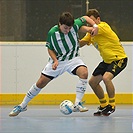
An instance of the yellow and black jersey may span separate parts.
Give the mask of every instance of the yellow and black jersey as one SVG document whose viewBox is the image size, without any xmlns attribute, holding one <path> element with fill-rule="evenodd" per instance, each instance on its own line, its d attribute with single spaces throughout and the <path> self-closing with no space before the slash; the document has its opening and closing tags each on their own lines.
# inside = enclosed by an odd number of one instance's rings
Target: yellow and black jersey
<svg viewBox="0 0 133 133">
<path fill-rule="evenodd" d="M 100 22 L 100 24 L 98 24 L 98 29 L 99 27 L 98 33 L 99 34 L 93 37 L 92 38 L 88 32 L 82 40 L 87 41 L 88 43 L 88 45 L 93 44 L 95 48 L 99 51 L 101 56 L 103 59 L 105 63 L 111 63 L 113 61 L 119 60 L 123 58 L 125 58 L 128 56 L 125 53 L 123 48 L 118 37 L 108 24 L 105 22 Z"/>
</svg>

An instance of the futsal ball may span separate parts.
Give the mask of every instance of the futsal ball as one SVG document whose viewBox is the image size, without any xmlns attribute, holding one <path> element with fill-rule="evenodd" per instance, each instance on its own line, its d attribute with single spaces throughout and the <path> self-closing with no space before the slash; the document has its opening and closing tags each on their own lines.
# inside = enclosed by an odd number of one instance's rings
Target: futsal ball
<svg viewBox="0 0 133 133">
<path fill-rule="evenodd" d="M 60 110 L 64 115 L 68 115 L 72 113 L 73 112 L 74 104 L 69 100 L 64 100 L 60 105 Z"/>
</svg>

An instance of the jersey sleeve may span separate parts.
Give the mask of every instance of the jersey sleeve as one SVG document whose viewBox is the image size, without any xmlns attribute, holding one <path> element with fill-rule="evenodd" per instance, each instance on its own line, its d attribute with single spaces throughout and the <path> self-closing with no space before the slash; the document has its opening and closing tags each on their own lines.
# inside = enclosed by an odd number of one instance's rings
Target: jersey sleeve
<svg viewBox="0 0 133 133">
<path fill-rule="evenodd" d="M 75 19 L 74 24 L 77 28 L 77 30 L 81 28 L 80 27 L 86 24 L 86 22 L 85 18 L 82 17 L 80 18 Z"/>
<path fill-rule="evenodd" d="M 50 50 L 54 50 L 54 48 L 52 44 L 52 36 L 50 32 L 49 31 L 48 36 L 46 42 L 46 48 L 47 46 Z"/>
</svg>

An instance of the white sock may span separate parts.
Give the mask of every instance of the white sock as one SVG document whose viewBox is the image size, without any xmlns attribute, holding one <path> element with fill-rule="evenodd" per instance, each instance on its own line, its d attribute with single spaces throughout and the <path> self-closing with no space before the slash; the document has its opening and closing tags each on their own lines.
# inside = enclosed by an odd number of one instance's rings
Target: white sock
<svg viewBox="0 0 133 133">
<path fill-rule="evenodd" d="M 35 85 L 37 84 L 33 84 L 30 89 L 27 93 L 22 102 L 20 105 L 22 108 L 26 107 L 27 105 L 31 100 L 32 99 L 41 91 L 41 88 L 39 88 Z"/>
<path fill-rule="evenodd" d="M 79 105 L 78 104 L 82 99 L 86 90 L 87 84 L 87 79 L 83 79 L 79 78 L 79 82 L 77 83 L 76 90 L 76 96 L 75 105 Z"/>
</svg>

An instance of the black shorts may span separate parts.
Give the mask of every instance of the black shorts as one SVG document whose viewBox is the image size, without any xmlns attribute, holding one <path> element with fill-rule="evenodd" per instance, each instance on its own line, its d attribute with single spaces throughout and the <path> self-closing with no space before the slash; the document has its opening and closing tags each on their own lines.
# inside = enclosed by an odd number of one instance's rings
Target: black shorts
<svg viewBox="0 0 133 133">
<path fill-rule="evenodd" d="M 103 76 L 105 72 L 109 72 L 113 74 L 114 76 L 114 77 L 118 75 L 127 65 L 127 63 L 128 59 L 126 58 L 123 59 L 115 61 L 111 62 L 113 63 L 108 64 L 104 62 L 104 61 L 99 63 L 99 64 L 96 68 L 92 74 L 93 76 L 102 75 Z"/>
</svg>

